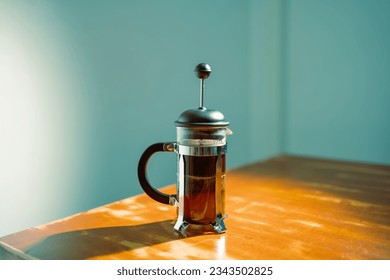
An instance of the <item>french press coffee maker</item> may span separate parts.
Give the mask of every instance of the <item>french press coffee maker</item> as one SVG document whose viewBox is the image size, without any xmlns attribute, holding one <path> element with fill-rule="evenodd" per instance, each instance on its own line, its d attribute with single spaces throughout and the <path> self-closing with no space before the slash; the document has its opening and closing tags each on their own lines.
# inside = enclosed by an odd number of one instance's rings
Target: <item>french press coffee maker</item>
<svg viewBox="0 0 390 280">
<path fill-rule="evenodd" d="M 221 233 L 227 229 L 223 220 L 227 217 L 225 213 L 225 172 L 227 147 L 226 138 L 231 132 L 228 127 L 229 123 L 225 119 L 223 114 L 219 111 L 205 108 L 203 103 L 204 97 L 204 80 L 208 78 L 212 71 L 208 64 L 202 63 L 195 67 L 195 74 L 200 80 L 200 108 L 187 110 L 181 114 L 176 122 L 177 142 L 159 143 L 153 144 L 146 149 L 139 160 L 138 169 L 138 175 L 139 181 L 145 193 L 158 202 L 178 206 L 177 219 L 173 229 L 184 233 L 190 224 L 205 225 L 212 225 L 216 232 Z M 150 185 L 146 172 L 148 160 L 155 152 L 177 152 L 177 175 L 176 194 L 168 195 L 161 192 Z"/>
</svg>

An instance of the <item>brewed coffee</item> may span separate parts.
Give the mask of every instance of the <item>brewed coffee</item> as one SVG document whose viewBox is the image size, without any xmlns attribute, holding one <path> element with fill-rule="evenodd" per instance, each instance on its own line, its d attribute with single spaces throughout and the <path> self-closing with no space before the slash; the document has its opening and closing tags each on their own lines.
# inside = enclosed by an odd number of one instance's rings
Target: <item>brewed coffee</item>
<svg viewBox="0 0 390 280">
<path fill-rule="evenodd" d="M 221 173 L 221 184 L 220 188 L 221 194 L 221 205 L 224 205 L 224 188 L 225 166 L 225 155 L 218 156 L 184 156 L 184 220 L 193 224 L 211 224 L 215 222 L 216 214 L 216 199 L 215 195 L 216 189 L 217 163 L 218 157 L 221 157 L 222 172 Z M 221 212 L 225 212 L 223 208 Z"/>
</svg>

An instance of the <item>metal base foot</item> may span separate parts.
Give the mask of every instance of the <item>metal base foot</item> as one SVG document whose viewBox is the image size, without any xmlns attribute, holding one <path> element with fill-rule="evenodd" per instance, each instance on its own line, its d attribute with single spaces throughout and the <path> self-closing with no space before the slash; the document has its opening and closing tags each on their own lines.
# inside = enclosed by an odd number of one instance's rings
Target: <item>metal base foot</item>
<svg viewBox="0 0 390 280">
<path fill-rule="evenodd" d="M 175 225 L 174 228 L 176 230 L 184 234 L 189 225 L 189 223 L 185 221 L 180 221 L 178 220 Z"/>
<path fill-rule="evenodd" d="M 224 222 L 224 218 L 221 216 L 217 216 L 215 224 L 213 224 L 214 230 L 218 233 L 222 233 L 227 230 L 226 226 Z"/>
</svg>

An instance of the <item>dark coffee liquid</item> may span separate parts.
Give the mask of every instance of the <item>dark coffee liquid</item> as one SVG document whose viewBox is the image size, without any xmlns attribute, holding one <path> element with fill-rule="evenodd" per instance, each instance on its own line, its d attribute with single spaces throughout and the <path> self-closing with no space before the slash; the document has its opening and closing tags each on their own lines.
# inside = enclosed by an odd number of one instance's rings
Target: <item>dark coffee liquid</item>
<svg viewBox="0 0 390 280">
<path fill-rule="evenodd" d="M 216 189 L 216 168 L 218 156 L 183 156 L 184 158 L 184 220 L 193 224 L 210 224 L 214 222 L 216 217 L 216 199 L 215 195 Z M 225 155 L 221 155 L 222 170 L 221 175 L 221 205 L 224 206 L 224 188 L 225 166 L 225 162 L 226 158 Z"/>
</svg>

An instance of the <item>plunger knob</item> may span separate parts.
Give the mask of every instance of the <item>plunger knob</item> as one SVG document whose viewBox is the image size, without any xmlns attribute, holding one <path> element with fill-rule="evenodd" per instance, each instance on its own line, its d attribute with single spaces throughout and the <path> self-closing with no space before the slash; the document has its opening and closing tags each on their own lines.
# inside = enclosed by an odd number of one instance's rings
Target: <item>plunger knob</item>
<svg viewBox="0 0 390 280">
<path fill-rule="evenodd" d="M 200 79 L 202 79 L 202 80 L 206 79 L 210 76 L 211 72 L 211 68 L 208 64 L 204 63 L 201 63 L 196 66 L 194 71 L 196 76 Z"/>
</svg>

